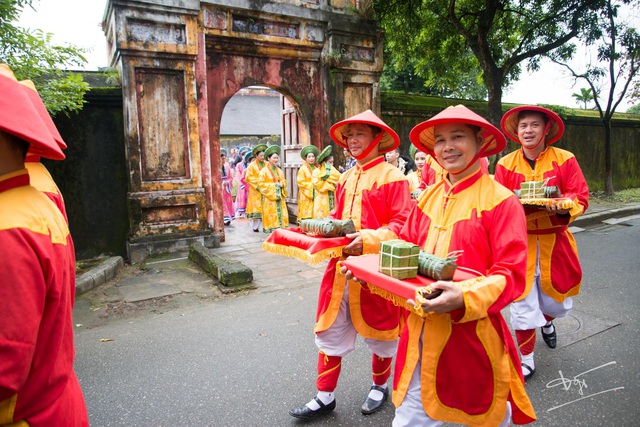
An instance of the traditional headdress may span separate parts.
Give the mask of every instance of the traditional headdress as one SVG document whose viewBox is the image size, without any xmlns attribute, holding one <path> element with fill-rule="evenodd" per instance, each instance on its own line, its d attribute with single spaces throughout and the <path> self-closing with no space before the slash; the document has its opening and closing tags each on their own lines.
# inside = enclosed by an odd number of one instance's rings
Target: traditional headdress
<svg viewBox="0 0 640 427">
<path fill-rule="evenodd" d="M 481 116 L 462 105 L 456 105 L 447 108 L 430 119 L 420 123 L 413 128 L 410 133 L 409 138 L 412 143 L 416 148 L 429 154 L 435 158 L 434 148 L 435 142 L 434 128 L 438 125 L 453 123 L 461 123 L 480 127 L 484 133 L 482 135 L 484 140 L 480 149 L 477 157 L 487 157 L 501 152 L 506 146 L 506 139 L 499 129 L 494 126 Z"/>
<path fill-rule="evenodd" d="M 251 151 L 254 157 L 258 157 L 257 156 L 259 152 L 263 152 L 267 149 L 267 145 L 262 143 L 261 143 L 257 145 Z"/>
<path fill-rule="evenodd" d="M 549 109 L 538 106 L 523 105 L 523 106 L 516 107 L 506 112 L 501 121 L 501 127 L 509 139 L 519 143 L 518 133 L 519 113 L 523 111 L 532 111 L 544 114 L 548 119 L 545 131 L 545 141 L 546 145 L 552 144 L 560 139 L 564 132 L 564 124 L 559 115 Z"/>
<path fill-rule="evenodd" d="M 320 164 L 326 160 L 332 153 L 332 147 L 333 146 L 329 145 L 328 146 L 324 148 L 322 152 L 317 156 L 317 163 Z"/>
<path fill-rule="evenodd" d="M 63 150 L 67 148 L 67 145 L 60 134 L 35 87 L 35 86 L 31 80 L 23 80 L 18 82 L 23 86 L 24 93 L 26 93 L 40 117 L 46 126 L 59 147 Z"/>
<path fill-rule="evenodd" d="M 270 145 L 264 152 L 265 158 L 267 158 L 268 159 L 273 153 L 280 155 L 281 150 L 279 145 Z"/>
<path fill-rule="evenodd" d="M 309 153 L 313 153 L 317 158 L 319 151 L 317 147 L 313 145 L 308 145 L 304 147 L 300 150 L 300 155 L 303 160 L 306 160 L 306 158 Z"/>
<path fill-rule="evenodd" d="M 19 84 L 12 71 L 6 64 L 0 64 L 0 120 L 0 130 L 18 137 L 29 143 L 29 152 L 34 155 L 56 160 L 61 160 L 66 157 L 36 108 L 27 91 L 31 89 Z"/>
<path fill-rule="evenodd" d="M 396 148 L 400 145 L 400 139 L 396 132 L 391 129 L 387 124 L 370 110 L 368 110 L 336 123 L 330 129 L 330 136 L 340 146 L 348 149 L 347 140 L 349 125 L 358 123 L 372 125 L 381 129 L 381 133 L 374 139 L 369 147 L 373 147 L 377 143 L 380 155 Z M 368 152 L 371 150 L 364 150 Z"/>
</svg>

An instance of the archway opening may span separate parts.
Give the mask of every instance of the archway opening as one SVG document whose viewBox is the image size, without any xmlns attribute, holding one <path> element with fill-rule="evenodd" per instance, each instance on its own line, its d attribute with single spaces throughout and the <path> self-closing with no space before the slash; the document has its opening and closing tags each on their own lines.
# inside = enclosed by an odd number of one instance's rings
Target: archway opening
<svg viewBox="0 0 640 427">
<path fill-rule="evenodd" d="M 228 153 L 227 161 L 234 174 L 232 194 L 235 212 L 241 216 L 245 203 L 241 198 L 244 192 L 238 192 L 241 173 L 248 166 L 238 154 L 245 147 L 250 150 L 258 144 L 277 145 L 281 147 L 280 166 L 284 172 L 287 183 L 287 205 L 291 223 L 295 223 L 297 215 L 297 199 L 298 189 L 296 181 L 298 170 L 302 164 L 300 149 L 310 143 L 309 127 L 301 116 L 298 108 L 291 99 L 276 89 L 265 86 L 248 86 L 237 91 L 224 106 L 220 124 L 220 147 Z"/>
</svg>

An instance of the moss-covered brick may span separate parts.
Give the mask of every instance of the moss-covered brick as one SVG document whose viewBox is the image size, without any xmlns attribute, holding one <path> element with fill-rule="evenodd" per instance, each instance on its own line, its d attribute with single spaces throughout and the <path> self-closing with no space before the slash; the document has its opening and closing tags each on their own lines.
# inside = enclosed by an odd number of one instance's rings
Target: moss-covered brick
<svg viewBox="0 0 640 427">
<path fill-rule="evenodd" d="M 226 288 L 225 290 L 242 288 L 243 289 L 250 285 L 253 279 L 253 273 L 251 269 L 240 262 L 228 260 L 220 257 L 200 243 L 190 246 L 189 255 L 189 259 L 198 265 L 208 274 L 217 280 L 220 286 Z"/>
</svg>

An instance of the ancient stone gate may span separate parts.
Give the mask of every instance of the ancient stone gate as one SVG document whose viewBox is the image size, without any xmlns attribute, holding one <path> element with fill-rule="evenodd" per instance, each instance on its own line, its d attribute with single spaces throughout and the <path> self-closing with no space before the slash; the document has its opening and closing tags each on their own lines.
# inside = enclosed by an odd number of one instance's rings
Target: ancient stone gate
<svg viewBox="0 0 640 427">
<path fill-rule="evenodd" d="M 136 1 L 108 0 L 103 21 L 111 65 L 119 70 L 122 79 L 126 153 L 129 176 L 128 200 L 129 224 L 128 254 L 132 262 L 140 262 L 149 254 L 176 251 L 196 241 L 210 246 L 224 239 L 220 168 L 220 122 L 225 105 L 238 90 L 251 85 L 266 86 L 282 94 L 282 164 L 288 182 L 291 206 L 294 210 L 297 193 L 296 174 L 301 161 L 299 151 L 304 145 L 313 144 L 321 149 L 331 142 L 327 130 L 334 122 L 369 108 L 380 113 L 379 75 L 382 69 L 382 46 L 380 33 L 375 23 L 367 18 L 371 12 L 371 0 L 140 0 Z"/>
</svg>

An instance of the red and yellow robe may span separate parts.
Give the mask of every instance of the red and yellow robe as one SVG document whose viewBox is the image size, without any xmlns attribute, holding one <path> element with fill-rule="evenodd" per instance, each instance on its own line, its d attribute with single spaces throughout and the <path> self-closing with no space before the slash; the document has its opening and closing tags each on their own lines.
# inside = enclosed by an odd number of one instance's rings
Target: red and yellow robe
<svg viewBox="0 0 640 427">
<path fill-rule="evenodd" d="M 266 166 L 266 162 L 256 159 L 251 162 L 246 171 L 245 178 L 246 181 L 249 186 L 249 191 L 246 209 L 246 217 L 249 218 L 262 219 L 262 202 L 263 196 L 259 187 L 260 183 L 260 171 Z"/>
<path fill-rule="evenodd" d="M 315 194 L 315 190 L 312 181 L 312 175 L 316 167 L 311 165 L 305 161 L 299 169 L 297 174 L 298 196 L 298 221 L 305 219 L 309 219 L 313 218 L 313 214 Z"/>
<path fill-rule="evenodd" d="M 480 273 L 480 278 L 458 283 L 463 293 L 465 307 L 446 314 L 428 314 L 424 319 L 413 313 L 409 314 L 399 343 L 394 376 L 393 402 L 398 407 L 404 400 L 414 369 L 421 369 L 421 396 L 424 410 L 432 419 L 475 426 L 499 425 L 505 415 L 507 399 L 511 402 L 514 423 L 524 424 L 535 420 L 535 413 L 525 391 L 518 353 L 510 332 L 500 311 L 523 293 L 525 287 L 524 278 L 526 263 L 526 224 L 520 203 L 513 193 L 496 183 L 486 174 L 478 171 L 452 186 L 447 179 L 432 186 L 421 196 L 400 233 L 399 238 L 419 245 L 422 250 L 444 258 L 452 251 L 461 251 L 456 264 Z M 421 355 L 421 366 L 415 366 Z M 422 354 L 418 353 L 422 338 Z"/>
<path fill-rule="evenodd" d="M 411 205 L 408 181 L 399 169 L 385 162 L 384 157 L 380 156 L 361 166 L 359 164 L 342 174 L 336 188 L 336 208 L 332 214 L 333 218 L 343 220 L 352 219 L 363 240 L 363 254 L 378 254 L 380 241 L 395 239 L 407 217 Z M 371 293 L 366 285 L 351 280 L 348 287 L 351 319 L 357 331 L 362 337 L 388 341 L 396 340 L 399 334 L 400 308 L 379 296 Z M 332 258 L 329 262 L 320 287 L 316 323 L 314 331 L 318 333 L 328 329 L 333 323 L 337 315 L 346 285 L 345 277 L 336 269 L 339 258 Z"/>
<path fill-rule="evenodd" d="M 29 177 L 26 168 L 0 176 L 0 273 L 0 386 L 0 425 L 41 426 L 88 426 L 88 419 L 83 395 L 73 369 L 74 352 L 72 314 L 75 291 L 75 259 L 73 245 L 66 222 L 58 208 L 42 193 L 29 185 Z"/>
<path fill-rule="evenodd" d="M 327 162 L 322 162 L 324 163 L 313 171 L 312 182 L 315 189 L 315 195 L 313 213 L 313 218 L 325 218 L 329 216 L 331 212 L 335 207 L 335 194 L 336 186 L 341 176 L 340 172 Z"/>
<path fill-rule="evenodd" d="M 409 180 L 410 184 L 410 191 L 412 192 L 420 190 L 425 190 L 426 186 L 422 180 L 422 172 L 424 168 L 413 171 L 409 172 L 407 176 Z"/>
<path fill-rule="evenodd" d="M 522 182 L 529 181 L 541 181 L 548 178 L 547 185 L 557 186 L 562 196 L 572 199 L 573 203 L 568 216 L 559 216 L 537 207 L 525 207 L 528 235 L 528 258 L 526 282 L 527 286 L 523 298 L 529 293 L 533 284 L 536 264 L 536 250 L 539 243 L 540 250 L 540 285 L 543 292 L 559 302 L 579 293 L 582 279 L 582 272 L 578 256 L 577 244 L 568 226 L 573 220 L 585 212 L 588 206 L 589 191 L 586 181 L 574 155 L 566 150 L 554 147 L 548 147 L 536 158 L 535 169 L 531 168 L 521 149 L 501 158 L 496 167 L 494 179 L 511 190 L 519 189 Z"/>
<path fill-rule="evenodd" d="M 263 196 L 262 213 L 263 229 L 265 233 L 269 233 L 278 228 L 283 228 L 289 225 L 288 209 L 286 203 L 287 192 L 286 185 L 286 180 L 283 171 L 278 167 L 268 164 L 260 172 L 260 190 Z"/>
<path fill-rule="evenodd" d="M 31 185 L 43 193 L 54 202 L 63 215 L 68 224 L 68 219 L 63 197 L 59 189 L 45 166 L 41 163 L 39 157 L 29 155 L 25 160 L 25 166 L 29 173 Z"/>
<path fill-rule="evenodd" d="M 425 164 L 421 170 L 421 184 L 419 189 L 423 190 L 430 186 L 435 184 L 443 180 L 446 174 L 446 172 L 437 162 L 431 155 L 427 155 L 427 158 Z"/>
</svg>

